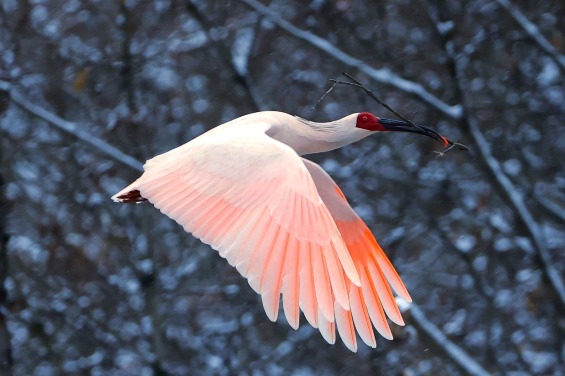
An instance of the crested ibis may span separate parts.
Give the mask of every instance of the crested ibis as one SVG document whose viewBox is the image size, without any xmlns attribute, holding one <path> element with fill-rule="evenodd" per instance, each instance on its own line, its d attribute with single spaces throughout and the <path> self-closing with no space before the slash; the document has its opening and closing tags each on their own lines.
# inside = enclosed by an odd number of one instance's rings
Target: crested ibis
<svg viewBox="0 0 565 376">
<path fill-rule="evenodd" d="M 391 289 L 408 302 L 411 298 L 400 277 L 366 225 L 354 211 L 333 179 L 318 165 L 300 156 L 336 149 L 378 132 L 395 131 L 419 133 L 433 138 L 447 146 L 448 140 L 427 127 L 411 125 L 403 121 L 379 118 L 368 112 L 354 113 L 336 121 L 317 123 L 281 112 L 265 111 L 243 116 L 216 127 L 183 145 L 147 161 L 142 176 L 112 197 L 116 201 L 126 203 L 148 201 L 199 239 L 213 248 L 245 277 L 253 289 L 261 296 L 264 310 L 271 321 L 277 320 L 281 293 L 284 313 L 291 328 L 298 329 L 301 309 L 309 324 L 320 330 L 324 339 L 332 345 L 336 339 L 336 329 L 346 346 L 353 351 L 357 350 L 356 331 L 367 346 L 376 347 L 373 326 L 384 338 L 393 339 L 386 317 L 400 326 L 405 324 Z"/>
</svg>

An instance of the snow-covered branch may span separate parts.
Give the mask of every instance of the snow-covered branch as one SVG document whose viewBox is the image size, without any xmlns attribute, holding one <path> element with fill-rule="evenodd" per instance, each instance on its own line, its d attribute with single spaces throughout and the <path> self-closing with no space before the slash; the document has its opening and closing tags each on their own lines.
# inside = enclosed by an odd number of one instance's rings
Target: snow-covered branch
<svg viewBox="0 0 565 376">
<path fill-rule="evenodd" d="M 8 92 L 12 101 L 20 107 L 60 129 L 89 144 L 100 151 L 110 156 L 117 161 L 122 163 L 138 171 L 143 171 L 142 163 L 131 156 L 126 154 L 115 147 L 100 139 L 84 131 L 76 124 L 63 119 L 52 113 L 32 103 L 28 100 L 16 89 L 8 82 L 4 81 L 0 81 L 0 90 Z"/>
<path fill-rule="evenodd" d="M 552 263 L 547 244 L 539 226 L 525 204 L 521 193 L 506 175 L 497 159 L 493 156 L 490 146 L 479 127 L 476 117 L 472 116 L 472 106 L 466 94 L 468 88 L 460 62 L 466 59 L 459 59 L 455 52 L 453 44 L 443 39 L 445 52 L 448 58 L 448 64 L 452 66 L 449 71 L 453 72 L 459 98 L 462 105 L 463 115 L 460 120 L 463 126 L 468 129 L 483 161 L 491 173 L 501 192 L 507 198 L 516 214 L 527 230 L 537 252 L 543 271 L 547 276 L 562 305 L 565 307 L 565 285 L 558 271 Z M 441 34 L 438 20 L 435 19 L 437 30 Z"/>
<path fill-rule="evenodd" d="M 477 376 L 487 376 L 491 374 L 486 370 L 475 360 L 461 348 L 447 338 L 441 329 L 428 320 L 422 311 L 417 305 L 412 303 L 410 306 L 411 317 L 416 325 L 423 331 L 456 363 L 470 375 Z"/>
<path fill-rule="evenodd" d="M 496 2 L 507 10 L 515 20 L 522 28 L 546 53 L 550 55 L 555 62 L 565 71 L 565 56 L 559 53 L 559 51 L 543 36 L 538 27 L 527 18 L 518 8 L 511 4 L 509 0 L 496 0 Z"/>
<path fill-rule="evenodd" d="M 503 171 L 500 164 L 492 154 L 490 146 L 481 132 L 475 119 L 471 117 L 468 122 L 470 131 L 474 139 L 476 145 L 483 159 L 488 166 L 498 184 L 511 203 L 520 220 L 525 226 L 536 248 L 543 266 L 544 270 L 547 275 L 563 306 L 565 306 L 565 286 L 561 278 L 560 274 L 553 265 L 546 242 L 542 235 L 541 229 L 524 203 L 523 198 L 519 191 L 513 184 Z"/>
<path fill-rule="evenodd" d="M 429 16 L 434 23 L 447 57 L 448 71 L 452 72 L 459 99 L 463 112 L 460 121 L 463 127 L 467 128 L 473 139 L 482 160 L 494 178 L 503 196 L 507 198 L 518 217 L 525 227 L 533 243 L 539 258 L 542 269 L 548 278 L 561 303 L 565 308 L 565 285 L 558 271 L 552 263 L 547 244 L 539 226 L 524 203 L 522 195 L 505 173 L 497 159 L 493 156 L 490 146 L 480 129 L 476 118 L 472 114 L 472 105 L 466 93 L 468 86 L 464 74 L 463 63 L 467 61 L 463 56 L 456 53 L 454 45 L 442 31 L 441 23 L 436 13 L 430 11 Z"/>
<path fill-rule="evenodd" d="M 504 172 L 500 164 L 491 152 L 491 148 L 480 129 L 475 117 L 467 115 L 465 119 L 476 146 L 482 158 L 490 170 L 501 190 L 510 202 L 519 219 L 525 226 L 539 256 L 543 269 L 562 304 L 565 308 L 565 286 L 559 272 L 553 265 L 545 239 L 539 226 L 524 203 L 522 195 L 507 176 Z M 465 108 L 469 108 L 469 104 L 465 104 Z M 465 89 L 461 86 L 460 90 Z"/>
<path fill-rule="evenodd" d="M 298 38 L 303 40 L 319 49 L 350 67 L 356 68 L 378 82 L 389 85 L 407 93 L 414 95 L 432 106 L 451 118 L 458 119 L 462 116 L 462 110 L 460 105 L 450 105 L 446 103 L 426 90 L 421 84 L 405 79 L 397 75 L 388 68 L 376 69 L 351 56 L 333 45 L 328 41 L 307 31 L 300 29 L 282 18 L 267 7 L 254 0 L 241 0 L 261 14 L 269 18 L 281 28 Z"/>
</svg>

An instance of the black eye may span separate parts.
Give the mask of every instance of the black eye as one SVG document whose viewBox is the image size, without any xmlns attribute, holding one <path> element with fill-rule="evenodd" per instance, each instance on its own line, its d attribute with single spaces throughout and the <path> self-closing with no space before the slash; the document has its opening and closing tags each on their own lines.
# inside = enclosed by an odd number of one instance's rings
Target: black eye
<svg viewBox="0 0 565 376">
<path fill-rule="evenodd" d="M 368 119 L 368 117 L 367 116 L 363 116 L 362 120 L 363 118 L 363 121 L 367 121 Z"/>
</svg>

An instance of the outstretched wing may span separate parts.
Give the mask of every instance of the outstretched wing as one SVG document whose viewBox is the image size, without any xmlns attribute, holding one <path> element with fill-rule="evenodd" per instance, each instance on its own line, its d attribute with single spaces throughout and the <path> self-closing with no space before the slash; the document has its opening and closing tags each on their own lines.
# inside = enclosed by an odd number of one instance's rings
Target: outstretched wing
<svg viewBox="0 0 565 376">
<path fill-rule="evenodd" d="M 389 285 L 405 300 L 411 301 L 410 296 L 398 274 L 366 225 L 353 210 L 340 189 L 328 174 L 318 165 L 303 158 L 303 163 L 309 171 L 316 185 L 318 192 L 333 218 L 349 251 L 361 279 L 361 287 L 357 286 L 346 281 L 349 295 L 351 311 L 349 311 L 336 304 L 335 309 L 337 327 L 341 337 L 345 343 L 352 351 L 356 351 L 357 347 L 355 332 L 355 328 L 364 342 L 371 347 L 375 347 L 376 343 L 371 323 L 384 338 L 392 339 L 392 334 L 387 322 L 386 316 L 399 325 L 405 325 Z"/>
<path fill-rule="evenodd" d="M 296 329 L 299 324 L 299 306 L 312 326 L 319 327 L 322 334 L 330 343 L 336 342 L 334 333 L 336 310 L 349 311 L 351 286 L 360 286 L 361 282 L 352 258 L 328 209 L 319 195 L 311 175 L 298 155 L 290 147 L 266 136 L 258 125 L 255 131 L 238 128 L 224 128 L 222 132 L 207 133 L 180 147 L 149 160 L 144 166 L 145 172 L 139 179 L 115 195 L 113 199 L 124 202 L 147 199 L 165 214 L 179 223 L 189 232 L 211 246 L 246 278 L 254 290 L 260 294 L 267 315 L 274 322 L 277 318 L 281 291 L 283 295 L 283 306 L 286 317 L 291 326 Z"/>
</svg>

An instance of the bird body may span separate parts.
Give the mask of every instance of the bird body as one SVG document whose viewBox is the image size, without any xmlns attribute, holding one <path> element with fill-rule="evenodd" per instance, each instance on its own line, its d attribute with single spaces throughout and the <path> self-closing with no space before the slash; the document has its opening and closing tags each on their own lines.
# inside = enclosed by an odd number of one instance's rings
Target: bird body
<svg viewBox="0 0 565 376">
<path fill-rule="evenodd" d="M 380 119 L 369 113 L 357 113 L 329 123 L 315 123 L 282 112 L 266 111 L 247 115 L 218 126 L 183 145 L 147 161 L 141 177 L 112 197 L 118 202 L 138 202 L 147 200 L 189 232 L 211 246 L 246 278 L 253 289 L 260 294 L 267 315 L 274 322 L 277 318 L 281 293 L 286 319 L 293 328 L 298 328 L 300 308 L 311 326 L 317 327 L 328 343 L 335 343 L 336 327 L 347 348 L 357 351 L 356 330 L 364 342 L 373 347 L 377 346 L 372 326 L 385 338 L 393 339 L 386 317 L 400 325 L 404 323 L 391 289 L 408 301 L 412 301 L 401 279 L 364 222 L 357 216 L 336 184 L 320 166 L 300 156 L 333 150 L 380 131 L 404 131 L 420 133 L 441 141 L 443 137 L 428 129 L 416 131 L 395 120 Z"/>
</svg>

